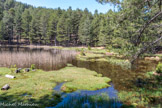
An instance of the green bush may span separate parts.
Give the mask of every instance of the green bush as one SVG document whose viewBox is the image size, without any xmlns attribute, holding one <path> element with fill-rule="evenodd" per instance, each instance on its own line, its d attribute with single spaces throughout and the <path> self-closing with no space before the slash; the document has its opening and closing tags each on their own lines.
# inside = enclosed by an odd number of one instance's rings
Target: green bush
<svg viewBox="0 0 162 108">
<path fill-rule="evenodd" d="M 162 63 L 160 63 L 157 65 L 156 72 L 160 74 L 161 72 L 162 74 Z"/>
<path fill-rule="evenodd" d="M 16 65 L 11 65 L 10 69 L 12 73 L 16 71 L 14 70 L 17 70 L 17 65 L 15 64 Z"/>
<path fill-rule="evenodd" d="M 36 69 L 35 64 L 32 64 L 31 67 L 32 70 Z"/>
<path fill-rule="evenodd" d="M 80 53 L 81 56 L 85 56 L 84 50 L 82 49 Z"/>
<path fill-rule="evenodd" d="M 112 46 L 111 45 L 107 45 L 106 48 L 108 51 L 109 53 L 109 50 L 112 50 Z"/>
<path fill-rule="evenodd" d="M 92 47 L 88 46 L 88 50 L 91 50 L 91 48 Z"/>
</svg>

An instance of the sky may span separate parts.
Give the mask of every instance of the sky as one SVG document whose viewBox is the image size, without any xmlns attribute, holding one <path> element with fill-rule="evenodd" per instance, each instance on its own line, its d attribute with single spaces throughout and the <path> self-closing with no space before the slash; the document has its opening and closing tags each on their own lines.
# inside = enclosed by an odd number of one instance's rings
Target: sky
<svg viewBox="0 0 162 108">
<path fill-rule="evenodd" d="M 110 9 L 114 10 L 112 9 L 114 9 L 112 5 L 106 4 L 103 5 L 98 3 L 98 2 L 95 1 L 97 0 L 17 0 L 15 1 L 20 1 L 20 2 L 29 4 L 37 7 L 39 6 L 48 8 L 52 8 L 54 9 L 60 7 L 62 9 L 68 9 L 70 5 L 74 11 L 76 9 L 78 8 L 84 10 L 86 8 L 88 8 L 89 11 L 93 13 L 94 13 L 94 12 L 97 8 L 98 12 L 105 13 Z"/>
</svg>

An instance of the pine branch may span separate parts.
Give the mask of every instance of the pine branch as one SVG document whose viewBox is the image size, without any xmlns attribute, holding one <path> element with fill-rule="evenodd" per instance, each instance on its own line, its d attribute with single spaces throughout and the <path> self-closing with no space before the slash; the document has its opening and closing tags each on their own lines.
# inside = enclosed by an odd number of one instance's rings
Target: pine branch
<svg viewBox="0 0 162 108">
<path fill-rule="evenodd" d="M 148 49 L 154 45 L 161 40 L 162 40 L 162 31 L 158 36 L 159 38 L 152 42 L 146 45 L 143 46 L 145 47 L 143 47 L 133 55 L 130 61 L 131 61 L 131 64 L 134 64 L 134 61 L 142 54 L 146 51 L 148 50 L 146 49 Z"/>
<path fill-rule="evenodd" d="M 152 22 L 159 16 L 162 15 L 162 11 L 161 11 L 156 14 L 155 15 L 154 17 L 153 17 L 145 24 L 144 25 L 139 31 L 138 29 L 139 35 L 137 37 L 136 44 L 135 42 L 136 47 L 140 42 L 140 38 L 141 40 L 142 35 L 145 30 L 151 23 Z"/>
</svg>

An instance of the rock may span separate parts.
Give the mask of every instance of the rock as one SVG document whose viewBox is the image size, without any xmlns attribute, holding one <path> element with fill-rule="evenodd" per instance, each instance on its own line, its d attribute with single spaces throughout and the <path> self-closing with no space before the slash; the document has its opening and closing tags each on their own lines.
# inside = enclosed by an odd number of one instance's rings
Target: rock
<svg viewBox="0 0 162 108">
<path fill-rule="evenodd" d="M 13 79 L 17 77 L 10 75 L 5 75 L 5 77 Z"/>
<path fill-rule="evenodd" d="M 15 73 L 20 73 L 22 69 L 23 68 L 17 68 L 19 69 L 15 70 Z"/>
<path fill-rule="evenodd" d="M 10 88 L 9 84 L 4 85 L 1 89 L 2 90 L 8 90 Z"/>
<path fill-rule="evenodd" d="M 29 72 L 30 70 L 30 68 L 26 68 L 25 71 L 25 72 Z"/>
<path fill-rule="evenodd" d="M 23 68 L 19 68 L 17 69 L 21 71 L 22 69 Z"/>
</svg>

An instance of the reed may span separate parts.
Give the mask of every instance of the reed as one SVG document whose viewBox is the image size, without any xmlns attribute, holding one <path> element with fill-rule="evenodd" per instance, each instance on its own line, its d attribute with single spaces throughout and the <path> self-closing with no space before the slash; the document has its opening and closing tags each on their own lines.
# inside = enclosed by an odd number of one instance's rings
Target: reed
<svg viewBox="0 0 162 108">
<path fill-rule="evenodd" d="M 67 63 L 71 63 L 74 58 L 75 60 L 75 51 L 67 51 L 63 50 L 63 51 L 56 49 L 48 49 L 44 50 L 38 49 L 32 49 L 34 50 L 20 51 L 21 50 L 17 51 L 18 50 L 10 51 L 11 50 L 5 51 L 1 51 L 0 54 L 0 67 L 12 67 L 10 66 L 15 65 L 19 68 L 28 68 L 32 65 L 30 64 L 35 64 L 36 68 L 46 70 L 54 70 L 59 69 L 66 66 Z"/>
</svg>

